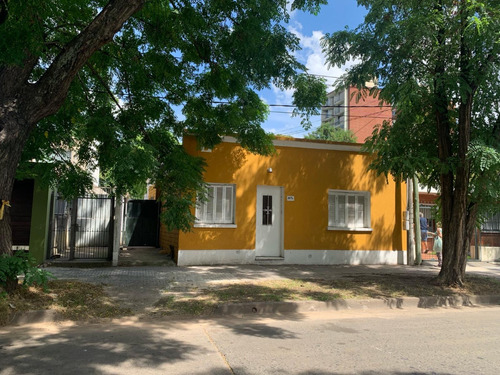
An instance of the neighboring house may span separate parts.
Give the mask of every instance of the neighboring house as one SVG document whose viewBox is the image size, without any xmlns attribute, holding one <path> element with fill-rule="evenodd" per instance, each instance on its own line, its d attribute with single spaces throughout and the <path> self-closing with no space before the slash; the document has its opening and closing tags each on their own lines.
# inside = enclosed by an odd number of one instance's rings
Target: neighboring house
<svg viewBox="0 0 500 375">
<path fill-rule="evenodd" d="M 190 232 L 167 232 L 163 227 L 159 236 L 162 248 L 174 250 L 174 257 L 179 265 L 242 264 L 254 263 L 301 264 L 403 264 L 406 259 L 406 233 L 403 228 L 403 211 L 406 207 L 406 186 L 366 170 L 372 156 L 360 151 L 361 145 L 297 139 L 295 140 L 275 140 L 276 154 L 272 156 L 262 156 L 245 151 L 232 137 L 224 137 L 224 141 L 212 150 L 200 150 L 194 137 L 186 136 L 182 142 L 188 153 L 205 157 L 207 165 L 204 177 L 209 189 L 209 200 L 198 202 L 195 214 L 198 219 Z"/>
<path fill-rule="evenodd" d="M 70 242 L 74 242 L 76 247 L 84 247 L 92 248 L 84 258 L 96 258 L 97 249 L 106 245 L 110 242 L 109 235 L 109 224 L 111 215 L 110 198 L 105 190 L 99 186 L 99 168 L 87 168 L 92 175 L 93 183 L 92 193 L 101 197 L 94 199 L 82 197 L 68 203 L 58 196 L 57 190 L 41 184 L 39 178 L 16 180 L 14 185 L 9 209 L 11 221 L 13 247 L 13 251 L 28 251 L 40 264 L 49 258 L 64 257 L 69 254 Z M 54 160 L 65 160 L 78 166 L 77 156 L 72 150 L 54 156 Z M 71 221 L 70 214 L 73 205 L 78 205 L 78 217 L 74 224 L 76 228 L 74 238 L 70 236 Z M 107 253 L 100 251 L 104 255 L 99 255 L 100 258 L 107 257 Z M 34 159 L 32 163 L 38 163 Z M 106 206 L 104 210 L 99 208 Z"/>
<path fill-rule="evenodd" d="M 374 82 L 366 82 L 366 88 L 365 97 L 359 97 L 360 92 L 357 88 L 351 87 L 346 89 L 333 91 L 327 94 L 328 99 L 326 105 L 322 107 L 321 122 L 328 122 L 332 121 L 334 126 L 343 130 L 351 130 L 356 137 L 359 143 L 364 143 L 365 139 L 371 135 L 375 126 L 383 123 L 383 121 L 392 121 L 392 108 L 388 105 L 381 106 L 378 97 L 368 96 L 368 90 L 374 86 Z"/>
<path fill-rule="evenodd" d="M 13 250 L 18 250 L 29 251 L 32 256 L 41 264 L 46 258 L 47 254 L 50 225 L 51 197 L 52 192 L 49 188 L 44 186 L 36 179 L 15 180 L 10 203 L 11 207 L 9 208 L 12 232 Z"/>
<path fill-rule="evenodd" d="M 491 261 L 500 260 L 500 213 L 493 216 L 487 221 L 481 225 L 481 228 L 476 230 L 470 244 L 469 257 L 473 259 L 484 261 Z M 436 191 L 427 191 L 426 187 L 421 187 L 419 192 L 420 210 L 427 219 L 429 226 L 429 231 L 434 232 L 436 229 L 436 200 L 439 195 Z M 423 259 L 437 259 L 433 253 L 422 254 Z M 428 248 L 431 249 L 433 244 L 433 238 L 428 238 Z"/>
</svg>

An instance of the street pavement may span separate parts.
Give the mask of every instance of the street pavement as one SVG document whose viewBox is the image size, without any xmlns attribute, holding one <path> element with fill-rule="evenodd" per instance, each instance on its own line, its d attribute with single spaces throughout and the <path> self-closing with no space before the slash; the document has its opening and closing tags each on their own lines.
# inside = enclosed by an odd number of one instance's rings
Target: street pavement
<svg viewBox="0 0 500 375">
<path fill-rule="evenodd" d="M 268 375 L 325 375 L 329 374 L 396 375 L 411 374 L 496 375 L 500 366 L 500 319 L 500 306 L 480 308 L 450 308 L 371 311 L 334 311 L 296 314 L 274 317 L 251 316 L 214 318 L 210 319 L 141 321 L 136 318 L 97 324 L 51 323 L 0 328 L 0 375 L 62 374 L 83 375 L 94 374 L 113 375 L 158 374 L 181 375 Z"/>
</svg>

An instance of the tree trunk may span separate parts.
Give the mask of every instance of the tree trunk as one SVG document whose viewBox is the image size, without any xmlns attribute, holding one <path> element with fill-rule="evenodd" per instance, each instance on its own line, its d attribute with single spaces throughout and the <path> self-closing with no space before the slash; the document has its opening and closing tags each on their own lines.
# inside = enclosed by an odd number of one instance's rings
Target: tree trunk
<svg viewBox="0 0 500 375">
<path fill-rule="evenodd" d="M 19 281 L 17 277 L 16 277 L 12 279 L 7 279 L 5 283 L 5 291 L 9 294 L 11 294 L 15 292 L 19 285 Z"/>
<path fill-rule="evenodd" d="M 0 199 L 10 201 L 17 167 L 27 140 L 32 129 L 40 120 L 57 112 L 66 97 L 70 85 L 79 70 L 97 50 L 110 41 L 126 20 L 143 7 L 145 0 L 110 0 L 92 22 L 79 34 L 64 46 L 38 81 L 34 84 L 29 81 L 32 71 L 37 65 L 38 58 L 28 53 L 22 65 L 0 65 Z M 0 253 L 11 254 L 12 250 L 12 236 L 9 217 L 9 207 L 5 209 L 4 219 L 0 221 Z"/>
<path fill-rule="evenodd" d="M 442 175 L 442 183 L 443 247 L 443 264 L 439 277 L 440 281 L 448 285 L 464 286 L 465 272 L 470 241 L 476 221 L 477 213 L 477 205 L 468 203 L 468 191 L 470 179 L 470 162 L 467 157 L 470 140 L 472 105 L 473 94 L 471 94 L 459 105 L 458 134 L 458 145 L 457 156 L 459 161 L 456 170 L 455 178 L 449 173 Z"/>
<path fill-rule="evenodd" d="M 10 112 L 0 117 L 0 172 L 0 200 L 10 201 L 11 199 L 17 166 L 21 157 L 23 149 L 29 135 L 30 126 L 24 123 L 24 120 L 16 112 Z M 12 254 L 12 234 L 10 224 L 10 210 L 8 206 L 4 206 L 4 216 L 0 223 L 0 254 Z M 5 113 L 5 107 L 0 109 L 0 114 Z"/>
</svg>

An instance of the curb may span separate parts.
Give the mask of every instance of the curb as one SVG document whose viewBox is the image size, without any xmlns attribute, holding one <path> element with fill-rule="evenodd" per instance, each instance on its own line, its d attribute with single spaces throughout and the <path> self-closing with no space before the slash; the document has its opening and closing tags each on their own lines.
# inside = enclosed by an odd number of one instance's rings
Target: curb
<svg viewBox="0 0 500 375">
<path fill-rule="evenodd" d="M 357 311 L 380 310 L 398 310 L 420 308 L 425 309 L 449 307 L 479 307 L 491 305 L 500 305 L 500 295 L 473 296 L 463 295 L 451 296 L 410 297 L 398 298 L 354 300 L 343 300 L 323 302 L 319 301 L 273 302 L 263 302 L 232 304 L 225 304 L 217 306 L 210 316 L 239 315 L 268 315 L 275 314 L 280 315 L 312 312 L 331 311 L 341 311 L 350 310 Z M 7 325 L 19 325 L 54 322 L 59 321 L 56 310 L 37 310 L 20 313 L 16 313 Z"/>
<path fill-rule="evenodd" d="M 14 314 L 13 318 L 9 321 L 8 325 L 21 325 L 25 324 L 46 323 L 54 322 L 59 319 L 57 319 L 57 314 L 56 310 L 52 310 L 40 310 L 28 311 Z"/>
<path fill-rule="evenodd" d="M 413 297 L 358 300 L 344 300 L 323 302 L 315 301 L 279 302 L 263 302 L 219 305 L 214 311 L 213 315 L 244 315 L 251 314 L 255 315 L 272 314 L 288 314 L 321 311 L 368 310 L 377 310 L 388 309 L 393 310 L 400 309 L 423 308 L 458 307 L 465 307 L 493 305 L 500 305 L 500 295 L 484 296 L 464 296 L 447 296 Z"/>
</svg>

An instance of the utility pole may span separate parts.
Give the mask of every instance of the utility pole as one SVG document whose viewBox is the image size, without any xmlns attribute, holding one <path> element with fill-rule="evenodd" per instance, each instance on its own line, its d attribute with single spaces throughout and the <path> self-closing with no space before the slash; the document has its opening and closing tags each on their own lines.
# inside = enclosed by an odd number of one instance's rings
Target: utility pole
<svg viewBox="0 0 500 375">
<path fill-rule="evenodd" d="M 408 239 L 407 248 L 407 264 L 412 266 L 415 262 L 415 241 L 414 222 L 413 218 L 414 213 L 413 200 L 413 180 L 408 178 L 407 183 L 407 208 L 408 212 L 405 218 L 407 222 L 407 232 L 408 236 L 407 241 Z"/>
<path fill-rule="evenodd" d="M 418 178 L 414 175 L 413 180 L 414 213 L 413 218 L 414 216 L 415 239 L 415 248 L 416 250 L 415 265 L 419 265 L 422 263 L 421 246 L 421 231 L 420 227 L 419 208 L 418 185 Z"/>
</svg>

